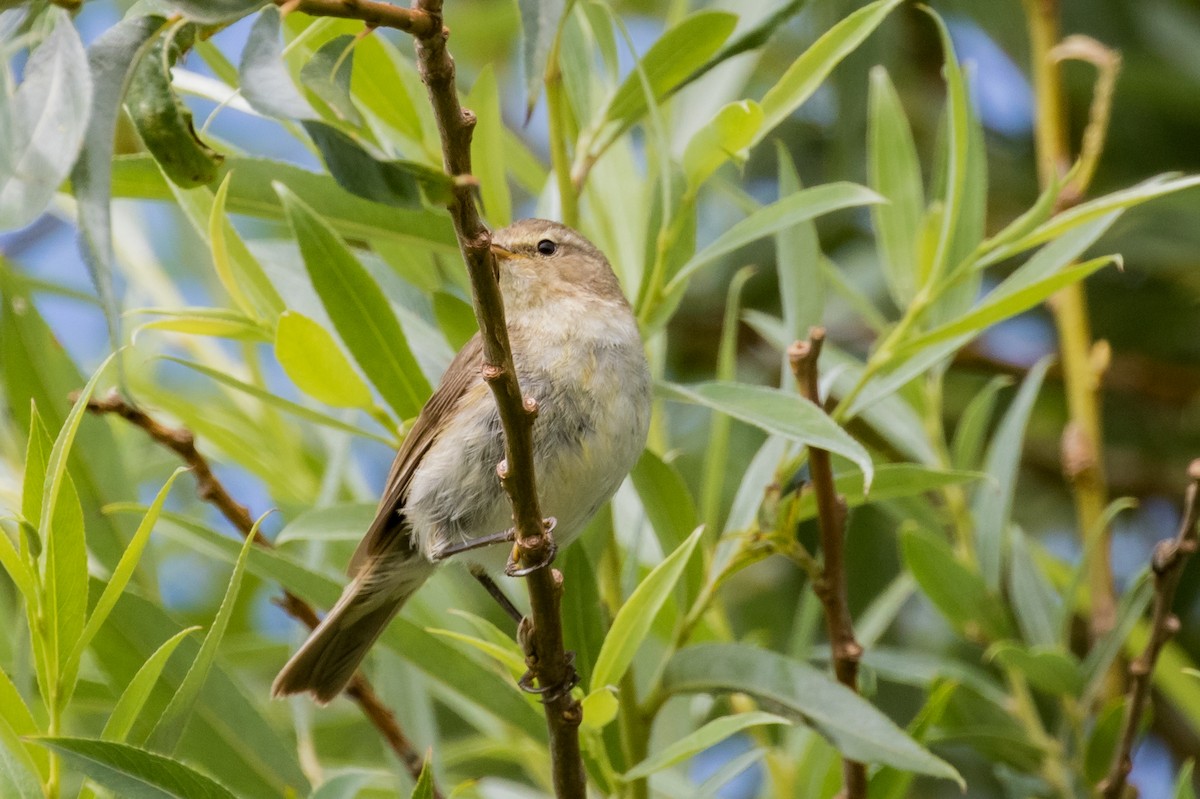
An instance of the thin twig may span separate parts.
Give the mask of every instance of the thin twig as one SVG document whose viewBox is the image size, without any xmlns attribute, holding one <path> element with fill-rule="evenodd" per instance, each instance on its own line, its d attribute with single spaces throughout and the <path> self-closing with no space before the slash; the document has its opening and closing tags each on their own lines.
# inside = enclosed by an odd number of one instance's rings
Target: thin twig
<svg viewBox="0 0 1200 799">
<path fill-rule="evenodd" d="M 483 375 L 495 396 L 506 444 L 506 458 L 497 469 L 512 504 L 520 564 L 526 568 L 541 564 L 526 575 L 531 607 L 531 621 L 520 630 L 529 670 L 543 694 L 549 734 L 553 784 L 558 798 L 583 799 L 587 794 L 578 735 L 583 710 L 568 690 L 577 677 L 565 650 L 560 613 L 561 575 L 548 567 L 553 554 L 553 542 L 540 510 L 533 462 L 532 427 L 538 408 L 535 398 L 522 396 L 515 369 L 489 232 L 480 219 L 471 182 L 471 139 L 476 120 L 474 114 L 460 106 L 455 81 L 455 65 L 446 48 L 447 33 L 442 24 L 442 0 L 417 0 L 416 8 L 430 17 L 436 34 L 416 37 L 417 68 L 427 88 L 442 142 L 444 170 L 457 184 L 448 207 L 469 275 L 484 349 Z"/>
<path fill-rule="evenodd" d="M 314 17 L 331 17 L 360 20 L 370 27 L 385 27 L 403 31 L 417 37 L 429 37 L 441 28 L 430 15 L 419 9 L 400 6 L 376 0 L 273 0 L 283 13 L 298 11 Z"/>
<path fill-rule="evenodd" d="M 829 451 L 810 446 L 808 450 L 812 485 L 816 497 L 823 562 L 820 578 L 813 582 L 813 589 L 823 606 L 835 673 L 839 682 L 856 693 L 859 665 L 863 650 L 855 638 L 852 619 L 849 609 L 845 565 L 845 527 L 847 511 L 845 499 L 836 493 Z M 801 394 L 820 408 L 818 362 L 825 335 L 823 327 L 810 328 L 808 341 L 795 341 L 788 349 L 788 359 Z M 847 799 L 865 799 L 867 792 L 866 766 L 860 762 L 843 759 L 843 796 Z"/>
<path fill-rule="evenodd" d="M 1150 637 L 1143 652 L 1129 665 L 1129 689 L 1120 740 L 1107 776 L 1096 788 L 1101 799 L 1121 799 L 1125 796 L 1126 780 L 1132 766 L 1132 753 L 1140 724 L 1150 693 L 1153 673 L 1161 650 L 1180 628 L 1180 621 L 1171 610 L 1187 560 L 1200 546 L 1197 529 L 1200 514 L 1200 458 L 1191 462 L 1188 469 L 1189 485 L 1186 492 L 1182 524 L 1175 538 L 1162 540 L 1155 547 L 1151 560 L 1154 583 L 1154 595 Z"/>
<path fill-rule="evenodd" d="M 105 398 L 88 400 L 88 411 L 97 415 L 114 414 L 140 428 L 157 443 L 175 452 L 190 468 L 197 482 L 197 492 L 201 499 L 213 505 L 244 536 L 255 533 L 255 544 L 265 549 L 273 549 L 272 543 L 254 529 L 253 519 L 248 509 L 233 498 L 212 471 L 206 458 L 196 449 L 194 435 L 186 428 L 175 428 L 164 425 L 142 410 L 129 403 L 115 390 Z M 419 779 L 424 761 L 423 756 L 401 730 L 392 711 L 384 705 L 365 676 L 361 672 L 356 674 L 344 693 L 358 705 L 370 723 L 375 727 L 415 781 Z M 321 621 L 312 606 L 286 589 L 277 603 L 288 615 L 306 625 L 311 630 Z M 439 798 L 443 796 L 435 785 L 433 795 Z"/>
</svg>

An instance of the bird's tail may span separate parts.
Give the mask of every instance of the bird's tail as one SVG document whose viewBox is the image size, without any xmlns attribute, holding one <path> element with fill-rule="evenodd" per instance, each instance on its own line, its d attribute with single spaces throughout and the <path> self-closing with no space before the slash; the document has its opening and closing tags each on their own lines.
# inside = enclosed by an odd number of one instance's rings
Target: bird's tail
<svg viewBox="0 0 1200 799">
<path fill-rule="evenodd" d="M 367 563 L 344 591 L 338 601 L 277 676 L 272 686 L 272 696 L 279 697 L 309 691 L 321 705 L 330 702 L 347 686 L 368 651 L 406 601 L 432 574 L 434 565 L 420 556 L 395 564 L 380 560 Z"/>
</svg>

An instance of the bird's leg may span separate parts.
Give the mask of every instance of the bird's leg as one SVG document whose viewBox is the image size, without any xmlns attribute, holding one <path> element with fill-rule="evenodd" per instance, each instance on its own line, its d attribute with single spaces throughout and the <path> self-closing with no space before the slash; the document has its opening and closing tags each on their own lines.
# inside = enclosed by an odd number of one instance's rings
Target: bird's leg
<svg viewBox="0 0 1200 799">
<path fill-rule="evenodd" d="M 509 617 L 519 625 L 523 619 L 523 615 L 502 590 L 481 568 L 471 567 L 471 573 L 490 595 L 502 608 Z"/>
<path fill-rule="evenodd" d="M 507 530 L 473 539 L 468 539 L 457 544 L 448 545 L 439 549 L 434 556 L 434 560 L 441 561 L 462 553 L 498 544 L 510 542 L 515 539 L 515 531 L 512 527 Z"/>
</svg>

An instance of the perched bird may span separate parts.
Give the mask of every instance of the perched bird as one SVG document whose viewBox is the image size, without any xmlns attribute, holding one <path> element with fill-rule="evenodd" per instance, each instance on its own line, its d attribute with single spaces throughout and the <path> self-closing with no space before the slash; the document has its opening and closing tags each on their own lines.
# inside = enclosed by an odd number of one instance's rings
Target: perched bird
<svg viewBox="0 0 1200 799">
<path fill-rule="evenodd" d="M 538 414 L 533 427 L 534 463 L 542 511 L 557 521 L 553 535 L 559 546 L 568 543 L 616 490 L 644 448 L 650 415 L 650 379 L 635 318 L 606 257 L 574 229 L 549 221 L 529 218 L 492 234 L 516 371 L 524 395 L 538 401 Z M 478 333 L 456 356 L 402 444 L 392 467 L 374 520 L 350 561 L 352 580 L 329 613 L 277 676 L 272 691 L 277 696 L 310 691 L 320 703 L 329 702 L 345 688 L 369 649 L 408 598 L 425 582 L 448 552 L 475 570 L 498 571 L 507 559 L 511 542 L 468 550 L 470 543 L 511 527 L 511 509 L 495 471 L 505 454 L 502 431 L 493 395 L 481 376 L 483 349 Z"/>
</svg>

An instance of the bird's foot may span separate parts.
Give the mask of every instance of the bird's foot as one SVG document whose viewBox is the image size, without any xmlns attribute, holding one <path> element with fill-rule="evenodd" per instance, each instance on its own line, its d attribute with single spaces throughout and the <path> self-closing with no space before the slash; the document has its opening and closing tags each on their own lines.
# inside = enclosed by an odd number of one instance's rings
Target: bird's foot
<svg viewBox="0 0 1200 799">
<path fill-rule="evenodd" d="M 550 685 L 533 685 L 536 676 L 533 670 L 527 670 L 518 681 L 518 685 L 524 692 L 536 695 L 543 704 L 552 703 L 566 696 L 580 681 L 579 675 L 574 665 L 576 657 L 574 651 L 565 651 L 566 674 L 560 682 Z"/>
<path fill-rule="evenodd" d="M 521 577 L 526 576 L 536 570 L 549 565 L 554 561 L 557 551 L 557 545 L 552 534 L 557 524 L 556 517 L 549 517 L 543 520 L 544 531 L 540 537 L 536 536 L 530 537 L 538 540 L 521 540 L 518 536 L 509 557 L 505 570 L 506 575 L 512 577 Z M 533 562 L 525 562 L 523 556 L 527 551 L 534 554 L 537 559 Z"/>
</svg>

